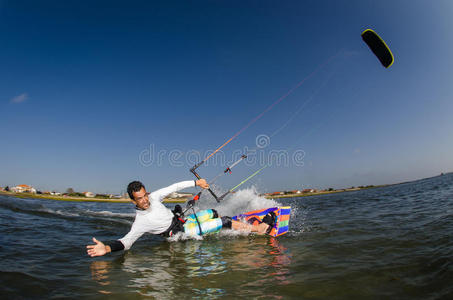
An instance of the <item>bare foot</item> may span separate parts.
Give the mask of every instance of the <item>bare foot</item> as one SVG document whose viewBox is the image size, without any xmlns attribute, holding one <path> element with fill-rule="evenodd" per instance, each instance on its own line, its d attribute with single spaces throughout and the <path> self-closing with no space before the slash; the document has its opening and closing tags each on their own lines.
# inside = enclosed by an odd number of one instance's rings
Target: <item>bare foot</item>
<svg viewBox="0 0 453 300">
<path fill-rule="evenodd" d="M 253 227 L 256 227 L 257 231 L 256 230 L 257 234 L 263 235 L 266 234 L 267 230 L 271 226 L 265 223 L 262 223 Z"/>
</svg>

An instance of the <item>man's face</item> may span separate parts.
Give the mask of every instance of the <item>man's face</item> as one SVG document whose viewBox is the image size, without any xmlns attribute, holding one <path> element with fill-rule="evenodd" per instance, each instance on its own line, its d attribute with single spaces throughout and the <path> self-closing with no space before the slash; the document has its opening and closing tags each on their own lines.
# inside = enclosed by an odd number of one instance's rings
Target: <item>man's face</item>
<svg viewBox="0 0 453 300">
<path fill-rule="evenodd" d="M 147 209 L 150 207 L 149 198 L 149 193 L 147 193 L 145 189 L 143 187 L 137 192 L 133 192 L 134 200 L 131 201 L 139 208 L 143 209 Z"/>
</svg>

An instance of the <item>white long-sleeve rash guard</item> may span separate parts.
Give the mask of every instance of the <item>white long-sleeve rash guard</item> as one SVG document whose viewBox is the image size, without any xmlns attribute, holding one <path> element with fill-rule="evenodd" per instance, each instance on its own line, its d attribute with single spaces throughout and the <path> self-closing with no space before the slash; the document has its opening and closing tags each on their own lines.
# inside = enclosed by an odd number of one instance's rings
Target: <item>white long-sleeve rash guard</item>
<svg viewBox="0 0 453 300">
<path fill-rule="evenodd" d="M 162 203 L 163 198 L 168 195 L 179 190 L 195 186 L 195 181 L 183 181 L 158 190 L 149 194 L 150 207 L 145 210 L 136 210 L 136 217 L 129 233 L 119 240 L 124 246 L 124 250 L 128 250 L 137 239 L 145 233 L 160 234 L 166 231 L 170 227 L 174 215 L 171 210 L 165 207 Z"/>
</svg>

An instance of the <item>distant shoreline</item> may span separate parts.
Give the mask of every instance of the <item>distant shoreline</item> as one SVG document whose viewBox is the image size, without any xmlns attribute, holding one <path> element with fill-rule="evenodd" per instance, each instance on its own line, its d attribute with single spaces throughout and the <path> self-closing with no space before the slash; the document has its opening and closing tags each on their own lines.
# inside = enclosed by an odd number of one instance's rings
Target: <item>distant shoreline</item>
<svg viewBox="0 0 453 300">
<path fill-rule="evenodd" d="M 16 193 L 12 192 L 0 191 L 0 195 L 4 195 L 19 198 L 24 198 L 41 199 L 61 201 L 76 202 L 94 202 L 117 203 L 129 203 L 131 199 L 107 199 L 93 198 L 71 197 L 61 196 L 47 195 L 27 193 Z M 389 186 L 393 184 L 388 184 L 384 185 L 372 186 L 360 188 L 353 188 L 337 190 L 329 191 L 316 192 L 295 194 L 273 195 L 260 195 L 267 199 L 293 198 L 298 197 L 303 197 L 321 195 L 348 192 Z M 163 200 L 163 203 L 185 203 L 189 198 L 167 198 Z"/>
<path fill-rule="evenodd" d="M 359 188 L 352 188 L 342 189 L 330 191 L 312 192 L 296 194 L 273 195 L 262 195 L 267 199 L 274 199 L 285 198 L 304 197 L 330 194 L 339 193 L 357 191 L 361 190 L 378 188 L 385 187 L 393 185 L 397 185 L 395 184 L 385 184 L 383 185 L 370 186 Z"/>
<path fill-rule="evenodd" d="M 341 189 L 330 191 L 324 191 L 309 193 L 292 194 L 276 195 L 263 195 L 265 198 L 270 199 L 286 198 L 303 197 L 321 195 L 337 193 L 349 192 L 367 189 L 370 189 L 386 187 L 405 184 L 420 180 L 421 180 L 438 177 L 439 176 L 443 176 L 448 175 L 453 173 L 453 172 L 445 172 L 435 176 L 418 179 L 396 183 L 377 185 L 366 186 L 362 187 L 352 188 Z"/>
<path fill-rule="evenodd" d="M 2 191 L 0 191 L 0 195 L 10 196 L 18 198 L 29 198 L 36 199 L 55 200 L 59 201 L 80 202 L 96 202 L 119 203 L 131 203 L 130 199 L 107 199 L 93 198 L 71 197 L 60 196 L 46 195 L 39 194 L 23 193 L 17 193 Z M 178 198 L 168 198 L 163 201 L 165 203 L 183 203 L 187 201 L 187 198 L 182 199 Z"/>
</svg>

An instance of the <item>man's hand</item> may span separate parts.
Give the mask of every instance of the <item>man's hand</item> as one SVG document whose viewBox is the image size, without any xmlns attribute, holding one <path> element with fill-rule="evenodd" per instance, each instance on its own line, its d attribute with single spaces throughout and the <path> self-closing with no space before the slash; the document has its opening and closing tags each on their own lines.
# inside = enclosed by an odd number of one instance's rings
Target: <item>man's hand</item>
<svg viewBox="0 0 453 300">
<path fill-rule="evenodd" d="M 200 180 L 196 180 L 196 186 L 199 186 L 204 189 L 208 189 L 209 187 L 209 185 L 205 179 L 198 179 Z"/>
<path fill-rule="evenodd" d="M 105 245 L 100 241 L 93 237 L 93 242 L 97 243 L 95 244 L 97 245 L 87 245 L 87 254 L 91 256 L 92 257 L 98 256 L 102 256 L 106 254 L 107 253 L 111 252 L 110 246 L 107 246 Z"/>
</svg>

